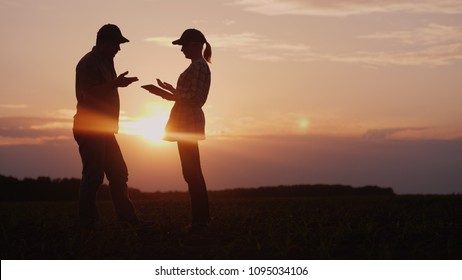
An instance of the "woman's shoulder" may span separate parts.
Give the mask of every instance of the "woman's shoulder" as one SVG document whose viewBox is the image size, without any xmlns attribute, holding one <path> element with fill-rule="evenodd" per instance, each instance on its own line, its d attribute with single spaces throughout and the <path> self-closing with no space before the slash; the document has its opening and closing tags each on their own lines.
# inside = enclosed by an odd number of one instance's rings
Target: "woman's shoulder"
<svg viewBox="0 0 462 280">
<path fill-rule="evenodd" d="M 191 63 L 190 68 L 196 70 L 194 71 L 199 71 L 210 72 L 210 69 L 207 62 L 205 60 L 201 59 L 196 61 L 195 61 Z"/>
<path fill-rule="evenodd" d="M 199 60 L 191 63 L 185 71 L 180 75 L 180 79 L 188 79 L 194 77 L 198 75 L 203 76 L 203 75 L 210 76 L 211 72 L 209 67 L 205 61 Z"/>
</svg>

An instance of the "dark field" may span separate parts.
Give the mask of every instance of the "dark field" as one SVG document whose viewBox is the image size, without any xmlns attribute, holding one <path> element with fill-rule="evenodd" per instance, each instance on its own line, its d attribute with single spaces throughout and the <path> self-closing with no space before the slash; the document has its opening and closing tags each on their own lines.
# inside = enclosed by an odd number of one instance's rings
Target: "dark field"
<svg viewBox="0 0 462 280">
<path fill-rule="evenodd" d="M 146 224 L 138 227 L 124 226 L 116 223 L 111 201 L 100 201 L 101 227 L 93 232 L 81 232 L 76 225 L 77 204 L 73 202 L 2 202 L 0 207 L 1 233 L 0 231 L 1 259 L 302 259 L 462 259 L 462 195 L 434 196 L 360 196 L 243 198 L 211 197 L 210 201 L 213 220 L 209 232 L 201 235 L 189 235 L 186 230 L 189 219 L 189 201 L 185 194 L 148 200 L 134 200 L 135 205 Z"/>
</svg>

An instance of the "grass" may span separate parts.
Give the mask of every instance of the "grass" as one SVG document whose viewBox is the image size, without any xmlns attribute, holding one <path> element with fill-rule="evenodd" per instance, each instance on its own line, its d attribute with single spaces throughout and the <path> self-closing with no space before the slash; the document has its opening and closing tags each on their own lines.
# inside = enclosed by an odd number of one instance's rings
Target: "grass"
<svg viewBox="0 0 462 280">
<path fill-rule="evenodd" d="M 146 225 L 139 227 L 124 226 L 116 223 L 111 201 L 101 201 L 99 207 L 101 214 L 101 224 L 99 229 L 93 232 L 81 232 L 77 226 L 77 204 L 73 202 L 2 202 L 0 206 L 0 241 L 1 259 L 302 259 L 462 259 L 462 195 L 435 196 L 413 195 L 415 196 L 393 196 L 302 197 L 282 198 L 229 198 L 211 197 L 210 201 L 213 220 L 209 232 L 202 235 L 189 235 L 186 230 L 189 220 L 189 200 L 184 196 L 133 201 Z"/>
</svg>

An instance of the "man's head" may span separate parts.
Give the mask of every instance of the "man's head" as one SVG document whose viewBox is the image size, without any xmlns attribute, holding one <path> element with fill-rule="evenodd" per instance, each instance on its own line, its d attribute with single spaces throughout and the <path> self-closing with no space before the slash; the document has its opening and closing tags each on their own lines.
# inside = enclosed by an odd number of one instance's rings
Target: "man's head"
<svg viewBox="0 0 462 280">
<path fill-rule="evenodd" d="M 97 34 L 97 44 L 99 43 L 110 42 L 119 44 L 129 42 L 129 40 L 123 36 L 120 30 L 116 25 L 112 24 L 106 24 L 100 28 Z"/>
<path fill-rule="evenodd" d="M 120 49 L 120 44 L 125 43 L 130 41 L 123 36 L 120 30 L 116 25 L 112 24 L 106 24 L 99 29 L 97 36 L 96 44 L 104 53 L 110 57 L 114 57 Z"/>
</svg>

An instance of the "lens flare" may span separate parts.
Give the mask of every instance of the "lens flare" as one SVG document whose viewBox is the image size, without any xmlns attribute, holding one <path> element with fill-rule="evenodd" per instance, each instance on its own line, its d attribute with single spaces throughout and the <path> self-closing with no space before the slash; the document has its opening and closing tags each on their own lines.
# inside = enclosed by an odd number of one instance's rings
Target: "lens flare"
<svg viewBox="0 0 462 280">
<path fill-rule="evenodd" d="M 142 137 L 152 143 L 159 143 L 163 142 L 162 138 L 164 134 L 164 129 L 169 117 L 169 110 L 166 108 L 156 108 L 148 112 L 145 116 L 129 118 L 127 117 L 121 118 L 120 127 L 120 133 L 122 133 L 130 135 L 134 135 Z"/>
</svg>

